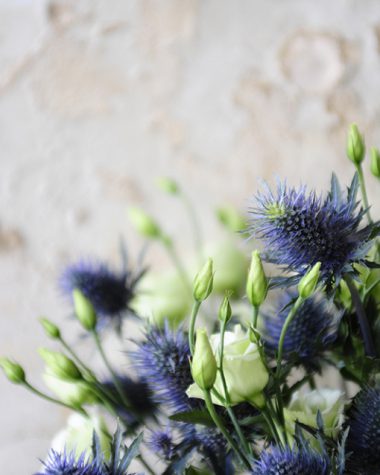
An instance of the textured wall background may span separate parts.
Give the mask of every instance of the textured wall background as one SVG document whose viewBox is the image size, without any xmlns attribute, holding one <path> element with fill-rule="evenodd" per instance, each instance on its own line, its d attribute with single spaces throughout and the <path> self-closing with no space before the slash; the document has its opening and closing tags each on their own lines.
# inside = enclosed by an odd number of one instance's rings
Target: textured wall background
<svg viewBox="0 0 380 475">
<path fill-rule="evenodd" d="M 380 9 L 378 0 L 320 0 L 316 2 L 289 0 L 0 0 L 0 350 L 25 363 L 31 378 L 38 382 L 42 365 L 34 349 L 46 342 L 35 318 L 41 314 L 64 321 L 68 334 L 72 331 L 65 306 L 56 288 L 57 273 L 69 259 L 95 253 L 107 258 L 116 258 L 119 235 L 125 235 L 133 254 L 141 246 L 124 219 L 126 206 L 137 201 L 159 217 L 170 232 L 180 237 L 183 250 L 188 247 L 187 233 L 175 204 L 169 206 L 166 196 L 158 198 L 153 184 L 157 175 L 175 176 L 204 212 L 203 220 L 210 238 L 217 232 L 209 213 L 214 205 L 229 201 L 244 208 L 260 177 L 287 176 L 292 183 L 304 182 L 319 188 L 326 187 L 332 168 L 348 183 L 353 169 L 344 157 L 345 129 L 352 120 L 359 123 L 370 143 L 380 145 Z M 66 414 L 0 379 L 0 467 L 10 475 L 26 475 L 38 468 L 37 456 L 44 457 L 52 435 L 64 422 Z M 155 249 L 149 259 L 161 265 L 164 258 Z M 375 201 L 375 181 L 368 177 L 370 198 Z"/>
</svg>

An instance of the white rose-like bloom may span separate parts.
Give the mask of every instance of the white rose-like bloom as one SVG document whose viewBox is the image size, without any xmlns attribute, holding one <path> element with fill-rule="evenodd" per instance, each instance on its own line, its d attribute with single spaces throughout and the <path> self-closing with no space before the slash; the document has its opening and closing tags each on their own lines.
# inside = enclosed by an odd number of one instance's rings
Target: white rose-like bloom
<svg viewBox="0 0 380 475">
<path fill-rule="evenodd" d="M 268 382 L 269 376 L 266 368 L 261 359 L 258 346 L 250 341 L 248 333 L 242 329 L 240 325 L 236 325 L 233 332 L 229 331 L 225 332 L 224 341 L 223 364 L 223 370 L 231 402 L 233 405 L 243 402 L 248 402 L 261 407 L 265 401 L 262 392 Z M 220 333 L 210 336 L 210 343 L 218 362 L 221 337 Z M 203 398 L 203 392 L 194 382 L 186 392 L 189 397 L 199 398 Z M 224 390 L 219 370 L 217 376 L 214 387 L 224 398 Z M 216 397 L 212 396 L 214 404 L 223 405 Z"/>
<path fill-rule="evenodd" d="M 320 412 L 323 419 L 325 434 L 333 438 L 337 433 L 343 421 L 344 397 L 344 393 L 339 390 L 325 388 L 323 389 L 318 389 L 305 393 L 298 391 L 294 393 L 288 407 L 284 409 L 285 420 L 287 432 L 291 437 L 295 432 L 295 420 L 312 427 L 317 427 L 317 413 Z"/>
</svg>

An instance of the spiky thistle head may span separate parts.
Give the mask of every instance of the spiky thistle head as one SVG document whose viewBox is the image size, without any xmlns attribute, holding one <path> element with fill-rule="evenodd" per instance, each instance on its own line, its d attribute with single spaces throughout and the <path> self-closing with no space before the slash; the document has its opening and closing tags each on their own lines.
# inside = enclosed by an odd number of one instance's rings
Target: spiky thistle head
<svg viewBox="0 0 380 475">
<path fill-rule="evenodd" d="M 308 369 L 318 369 L 324 354 L 337 337 L 338 325 L 343 312 L 339 311 L 332 301 L 328 300 L 318 293 L 304 301 L 299 308 L 289 326 L 285 335 L 283 350 L 284 359 L 288 360 L 295 356 L 297 362 Z M 280 294 L 275 309 L 264 314 L 263 323 L 263 336 L 266 348 L 272 355 L 277 351 L 282 329 L 293 302 L 297 295 L 295 291 L 287 290 Z"/>
<path fill-rule="evenodd" d="M 171 461 L 177 453 L 177 445 L 174 441 L 173 431 L 171 427 L 165 427 L 167 428 L 152 431 L 148 440 L 148 445 L 152 452 L 158 455 L 162 459 L 166 461 Z"/>
<path fill-rule="evenodd" d="M 328 459 L 324 456 L 306 447 L 299 448 L 295 448 L 286 447 L 284 450 L 277 447 L 271 447 L 262 453 L 260 459 L 256 464 L 253 474 L 256 475 L 307 475 L 311 474 L 316 475 L 326 475 L 330 474 L 330 465 Z"/>
<path fill-rule="evenodd" d="M 43 471 L 34 475 L 104 475 L 102 468 L 102 464 L 96 460 L 90 461 L 83 452 L 78 458 L 73 451 L 69 453 L 64 450 L 63 452 L 58 452 L 52 449 L 49 454 L 47 460 L 43 464 Z"/>
<path fill-rule="evenodd" d="M 186 390 L 192 382 L 189 360 L 190 356 L 188 341 L 185 335 L 181 329 L 174 331 L 170 330 L 167 324 L 163 329 L 153 326 L 148 328 L 142 341 L 138 343 L 138 349 L 132 353 L 131 358 L 139 375 L 149 382 L 154 394 L 156 401 L 163 404 L 176 411 L 184 411 L 189 409 L 190 405 Z"/>
<path fill-rule="evenodd" d="M 113 322 L 120 327 L 122 315 L 131 310 L 129 306 L 135 294 L 135 287 L 142 274 L 133 275 L 131 271 L 116 271 L 111 269 L 105 262 L 97 261 L 83 260 L 70 265 L 65 269 L 60 278 L 60 286 L 64 293 L 71 298 L 74 289 L 79 289 L 87 299 L 89 299 L 95 310 L 99 318 L 101 328 L 108 322 Z"/>
<path fill-rule="evenodd" d="M 346 453 L 350 454 L 347 463 L 348 467 L 354 470 L 359 470 L 367 475 L 375 475 L 379 473 L 380 461 L 380 454 L 379 450 L 380 442 L 380 388 L 365 388 L 358 393 L 355 397 L 348 413 L 348 419 L 346 423 L 349 428 L 346 447 Z"/>
<path fill-rule="evenodd" d="M 267 186 L 264 192 L 259 192 L 256 197 L 256 204 L 250 211 L 251 224 L 250 229 L 251 234 L 263 240 L 265 247 L 265 252 L 263 256 L 267 261 L 283 266 L 286 271 L 290 271 L 300 277 L 314 264 L 321 261 L 321 268 L 322 280 L 331 287 L 333 283 L 339 281 L 343 273 L 353 271 L 352 264 L 363 261 L 369 249 L 370 234 L 373 228 L 369 226 L 359 229 L 364 214 L 367 210 L 359 209 L 356 199 L 358 184 L 358 179 L 356 174 L 346 194 L 341 191 L 337 178 L 333 175 L 331 182 L 331 189 L 325 198 L 316 195 L 314 191 L 308 193 L 305 185 L 298 189 L 289 187 L 284 183 L 279 183 L 275 193 Z"/>
</svg>

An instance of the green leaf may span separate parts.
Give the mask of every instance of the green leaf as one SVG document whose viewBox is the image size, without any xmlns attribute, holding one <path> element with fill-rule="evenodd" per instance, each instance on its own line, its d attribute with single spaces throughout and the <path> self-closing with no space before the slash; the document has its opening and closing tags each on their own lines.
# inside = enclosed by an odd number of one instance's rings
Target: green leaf
<svg viewBox="0 0 380 475">
<path fill-rule="evenodd" d="M 188 423 L 204 425 L 208 427 L 214 427 L 214 423 L 209 413 L 205 410 L 193 410 L 191 411 L 187 411 L 178 413 L 171 416 L 169 418 L 174 421 Z"/>
</svg>

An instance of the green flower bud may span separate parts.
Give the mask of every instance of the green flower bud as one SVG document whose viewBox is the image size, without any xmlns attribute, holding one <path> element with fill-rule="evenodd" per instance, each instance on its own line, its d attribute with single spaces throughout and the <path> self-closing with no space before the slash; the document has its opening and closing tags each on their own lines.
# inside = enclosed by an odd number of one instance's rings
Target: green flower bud
<svg viewBox="0 0 380 475">
<path fill-rule="evenodd" d="M 252 258 L 247 280 L 246 291 L 249 302 L 254 306 L 260 306 L 264 301 L 266 297 L 268 289 L 268 281 L 266 277 L 260 256 L 259 251 L 256 250 L 252 252 Z"/>
<path fill-rule="evenodd" d="M 0 366 L 4 371 L 7 378 L 12 382 L 16 384 L 20 384 L 24 382 L 25 382 L 25 373 L 22 367 L 18 364 L 14 362 L 13 362 L 7 358 L 2 357 L 1 359 L 0 357 Z"/>
<path fill-rule="evenodd" d="M 191 366 L 191 371 L 194 382 L 203 390 L 209 390 L 213 387 L 217 374 L 217 365 L 214 354 L 212 349 L 205 329 L 197 329 L 196 336 L 195 348 Z"/>
<path fill-rule="evenodd" d="M 64 354 L 44 348 L 40 348 L 39 352 L 41 356 L 45 362 L 50 373 L 56 377 L 60 379 L 70 381 L 83 379 L 80 371 L 74 362 Z"/>
<path fill-rule="evenodd" d="M 220 321 L 227 323 L 230 319 L 232 314 L 232 311 L 228 296 L 226 295 L 223 300 L 221 306 L 220 305 L 218 316 Z"/>
<path fill-rule="evenodd" d="M 213 287 L 213 262 L 211 258 L 209 258 L 206 263 L 196 276 L 194 280 L 193 293 L 194 299 L 198 301 L 206 300 L 212 291 Z"/>
<path fill-rule="evenodd" d="M 147 214 L 141 209 L 137 207 L 133 207 L 129 209 L 129 218 L 132 224 L 141 235 L 148 238 L 155 239 L 160 238 L 162 234 L 160 229 L 157 223 Z"/>
<path fill-rule="evenodd" d="M 60 337 L 60 329 L 53 323 L 49 320 L 43 317 L 42 316 L 39 320 L 45 331 L 46 335 L 52 339 L 59 339 Z"/>
<path fill-rule="evenodd" d="M 370 168 L 372 173 L 375 177 L 380 178 L 380 153 L 378 149 L 372 146 L 371 151 L 371 163 Z"/>
<path fill-rule="evenodd" d="M 179 186 L 178 185 L 173 179 L 165 177 L 161 177 L 157 180 L 157 184 L 160 189 L 165 192 L 169 194 L 175 195 L 179 194 L 180 190 Z"/>
<path fill-rule="evenodd" d="M 298 290 L 300 298 L 306 299 L 312 295 L 315 291 L 320 275 L 320 269 L 322 263 L 318 262 L 303 276 L 298 285 Z"/>
<path fill-rule="evenodd" d="M 243 216 L 232 206 L 228 205 L 227 206 L 221 207 L 216 210 L 217 217 L 222 224 L 229 230 L 235 233 L 243 230 L 247 228 L 247 223 Z"/>
<path fill-rule="evenodd" d="M 356 124 L 352 124 L 350 127 L 347 142 L 347 156 L 355 165 L 359 165 L 364 159 L 365 155 L 365 146 L 364 139 L 358 128 Z"/>
<path fill-rule="evenodd" d="M 96 313 L 92 304 L 84 295 L 79 289 L 74 289 L 73 294 L 74 305 L 75 313 L 82 326 L 88 331 L 94 330 L 96 326 L 97 320 Z"/>
</svg>

